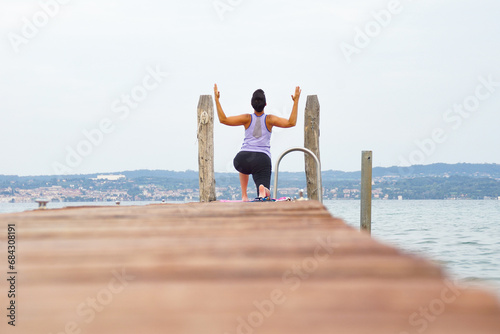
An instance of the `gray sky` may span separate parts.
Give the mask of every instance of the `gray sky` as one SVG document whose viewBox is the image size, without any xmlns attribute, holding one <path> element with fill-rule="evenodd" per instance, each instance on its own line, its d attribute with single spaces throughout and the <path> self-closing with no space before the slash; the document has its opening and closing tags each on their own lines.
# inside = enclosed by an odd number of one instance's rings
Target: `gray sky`
<svg viewBox="0 0 500 334">
<path fill-rule="evenodd" d="M 292 105 L 291 95 L 298 84 L 302 87 L 298 125 L 292 129 L 275 129 L 272 141 L 273 164 L 281 152 L 290 147 L 303 146 L 303 116 L 307 95 L 318 95 L 321 106 L 321 156 L 323 169 L 360 170 L 361 150 L 374 150 L 374 167 L 442 162 L 500 163 L 500 26 L 498 1 L 422 0 L 317 1 L 240 0 L 143 1 L 115 0 L 51 0 L 33 1 L 1 0 L 0 5 L 0 157 L 0 174 L 38 175 L 43 174 L 109 172 L 140 169 L 197 170 L 196 112 L 199 96 L 213 93 L 213 83 L 218 84 L 224 109 L 228 116 L 251 112 L 250 97 L 254 90 L 263 88 L 269 102 L 265 112 L 288 118 Z M 243 140 L 243 127 L 230 128 L 216 122 L 215 127 L 215 171 L 233 171 L 232 160 Z M 283 160 L 282 170 L 303 171 L 303 158 L 297 153 Z"/>
</svg>

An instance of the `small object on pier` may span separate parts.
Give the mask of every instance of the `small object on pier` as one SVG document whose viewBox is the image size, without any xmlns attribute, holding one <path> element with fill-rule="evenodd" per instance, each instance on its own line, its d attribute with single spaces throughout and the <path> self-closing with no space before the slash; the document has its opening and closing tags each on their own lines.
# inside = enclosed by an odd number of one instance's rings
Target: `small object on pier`
<svg viewBox="0 0 500 334">
<path fill-rule="evenodd" d="M 163 200 L 160 202 L 165 203 L 166 202 L 165 199 L 161 199 Z"/>
<path fill-rule="evenodd" d="M 117 204 L 115 205 L 120 205 L 122 203 L 119 201 L 114 202 Z"/>
<path fill-rule="evenodd" d="M 39 204 L 39 208 L 38 209 L 40 210 L 47 209 L 47 203 L 51 201 L 47 199 L 36 199 L 35 202 L 37 202 Z"/>
<path fill-rule="evenodd" d="M 298 197 L 297 201 L 304 201 L 308 200 L 304 197 L 304 189 L 300 189 L 299 192 L 299 199 Z"/>
</svg>

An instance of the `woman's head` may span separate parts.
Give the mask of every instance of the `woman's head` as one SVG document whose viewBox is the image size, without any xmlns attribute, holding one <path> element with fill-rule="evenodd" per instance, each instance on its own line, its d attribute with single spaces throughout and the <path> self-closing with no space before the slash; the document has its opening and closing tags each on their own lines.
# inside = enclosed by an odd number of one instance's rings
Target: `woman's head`
<svg viewBox="0 0 500 334">
<path fill-rule="evenodd" d="M 266 99 L 264 91 L 261 89 L 259 89 L 254 92 L 251 100 L 251 104 L 255 111 L 258 112 L 262 112 L 264 109 L 266 105 Z"/>
</svg>

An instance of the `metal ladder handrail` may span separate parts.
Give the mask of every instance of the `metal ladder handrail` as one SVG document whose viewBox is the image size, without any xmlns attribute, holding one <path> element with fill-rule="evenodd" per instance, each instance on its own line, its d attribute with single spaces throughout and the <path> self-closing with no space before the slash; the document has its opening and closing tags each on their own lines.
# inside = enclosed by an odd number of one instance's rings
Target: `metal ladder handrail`
<svg viewBox="0 0 500 334">
<path fill-rule="evenodd" d="M 313 157 L 316 163 L 317 169 L 317 178 L 318 176 L 317 188 L 319 201 L 323 203 L 322 188 L 321 165 L 319 160 L 315 154 L 310 150 L 306 148 L 298 147 L 294 147 L 296 148 L 291 148 L 282 153 L 277 162 L 275 168 L 274 186 L 273 193 L 273 198 L 277 198 L 277 189 L 278 181 L 279 165 L 282 159 L 288 154 L 295 151 L 300 151 L 308 154 Z"/>
</svg>

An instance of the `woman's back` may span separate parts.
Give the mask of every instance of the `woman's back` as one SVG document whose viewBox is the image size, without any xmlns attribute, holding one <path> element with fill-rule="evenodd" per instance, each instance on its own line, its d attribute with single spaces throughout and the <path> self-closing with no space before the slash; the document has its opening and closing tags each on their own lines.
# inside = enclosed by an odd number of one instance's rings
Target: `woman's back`
<svg viewBox="0 0 500 334">
<path fill-rule="evenodd" d="M 266 121 L 267 115 L 263 114 L 259 116 L 255 114 L 251 114 L 252 120 L 250 125 L 245 131 L 245 136 L 241 151 L 259 152 L 267 154 L 271 159 L 270 145 L 271 131 L 269 131 L 266 125 Z"/>
</svg>

